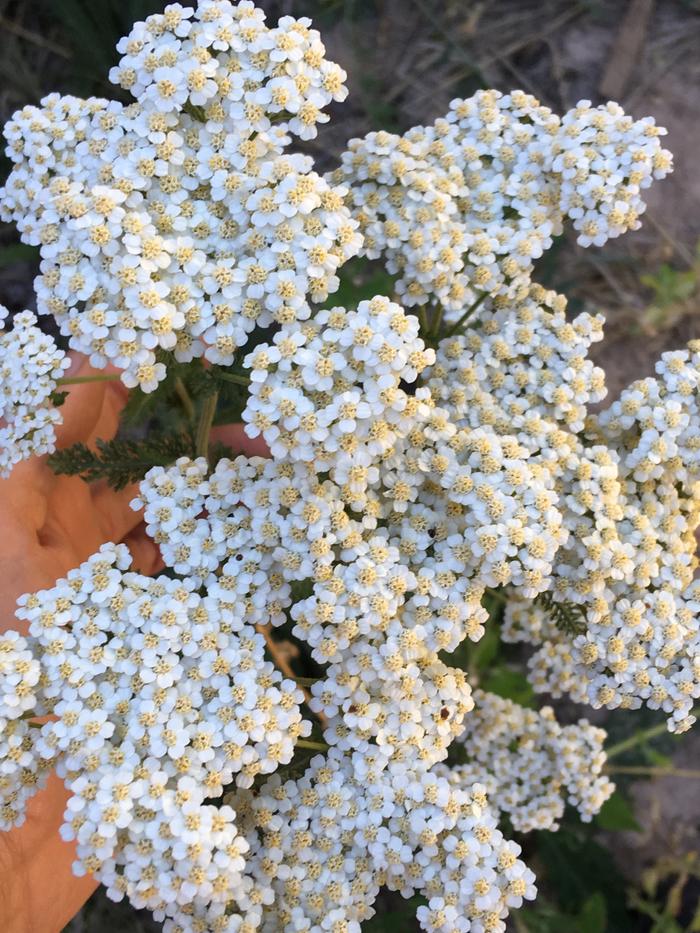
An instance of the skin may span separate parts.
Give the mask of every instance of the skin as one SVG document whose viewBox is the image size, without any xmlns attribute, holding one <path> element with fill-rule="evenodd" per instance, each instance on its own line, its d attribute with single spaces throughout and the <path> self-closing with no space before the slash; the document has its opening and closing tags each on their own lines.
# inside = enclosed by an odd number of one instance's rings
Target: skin
<svg viewBox="0 0 700 933">
<path fill-rule="evenodd" d="M 101 482 L 89 484 L 78 477 L 55 476 L 42 456 L 18 464 L 7 479 L 0 479 L 0 631 L 24 627 L 13 615 L 18 596 L 49 587 L 109 541 L 126 543 L 133 556 L 133 568 L 151 576 L 163 567 L 157 546 L 147 537 L 141 515 L 128 506 L 139 490 L 136 484 L 117 492 Z M 0 836 L 0 929 L 5 933 L 58 933 L 91 895 L 98 883 L 90 876 L 76 878 L 70 870 L 75 857 L 74 843 L 63 842 L 59 834 L 68 795 L 61 780 L 52 774 L 46 787 L 29 801 L 24 825 Z M 57 445 L 60 449 L 81 441 L 93 446 L 97 438 L 109 439 L 115 436 L 128 392 L 119 381 L 86 383 L 72 386 L 62 409 L 63 423 L 57 430 Z M 211 437 L 228 444 L 236 453 L 265 455 L 264 442 L 247 439 L 240 424 L 215 429 Z M 90 375 L 95 373 L 83 359 L 76 358 L 68 375 Z"/>
</svg>

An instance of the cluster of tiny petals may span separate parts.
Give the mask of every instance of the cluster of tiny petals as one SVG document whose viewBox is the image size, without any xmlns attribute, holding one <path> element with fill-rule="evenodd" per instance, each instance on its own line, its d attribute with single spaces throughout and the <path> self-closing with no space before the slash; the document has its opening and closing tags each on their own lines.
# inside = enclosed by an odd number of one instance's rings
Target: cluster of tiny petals
<svg viewBox="0 0 700 933">
<path fill-rule="evenodd" d="M 602 317 L 581 313 L 571 321 L 566 314 L 566 298 L 531 283 L 509 300 L 499 297 L 485 300 L 478 312 L 478 328 L 442 340 L 438 346 L 436 362 L 426 373 L 425 380 L 437 401 L 447 409 L 455 420 L 477 426 L 485 423 L 523 426 L 523 442 L 532 447 L 532 438 L 527 438 L 527 426 L 537 414 L 565 430 L 580 432 L 584 428 L 588 405 L 602 401 L 606 393 L 603 371 L 586 358 L 591 344 L 602 339 Z"/>
<path fill-rule="evenodd" d="M 524 600 L 511 597 L 506 612 L 507 625 L 503 636 L 507 641 L 528 643 L 536 648 L 529 661 L 529 678 L 535 690 L 557 697 L 567 695 L 574 701 L 608 709 L 636 709 L 643 705 L 666 713 L 669 731 L 683 733 L 696 721 L 691 711 L 700 693 L 700 591 L 694 582 L 682 595 L 668 590 L 630 591 L 613 602 L 604 616 L 578 635 L 566 635 L 553 626 L 540 607 Z"/>
<path fill-rule="evenodd" d="M 55 428 L 62 418 L 51 400 L 59 379 L 71 363 L 53 340 L 39 329 L 35 315 L 26 310 L 12 317 L 12 329 L 0 330 L 0 477 L 8 475 L 15 464 L 31 456 L 52 452 L 55 448 Z M 4 324 L 9 312 L 0 305 L 0 328 Z"/>
<path fill-rule="evenodd" d="M 360 923 L 374 914 L 371 905 L 382 885 L 407 897 L 420 892 L 428 903 L 417 911 L 421 929 L 435 933 L 465 932 L 496 933 L 505 930 L 503 918 L 509 909 L 534 896 L 533 875 L 518 858 L 520 847 L 502 838 L 481 786 L 460 787 L 439 772 L 384 771 L 373 758 L 348 757 L 332 749 L 326 757 L 315 757 L 301 779 L 286 782 L 274 776 L 250 803 L 247 821 L 253 839 L 261 838 L 267 857 L 257 861 L 255 868 L 258 884 L 275 898 L 260 927 L 264 933 L 293 933 L 298 930 L 360 933 Z M 244 811 L 240 794 L 235 799 L 240 812 Z"/>
<path fill-rule="evenodd" d="M 135 93 L 134 104 L 50 95 L 38 107 L 25 107 L 6 125 L 7 153 L 15 165 L 0 196 L 1 217 L 16 223 L 24 241 L 41 248 L 40 274 L 35 282 L 39 310 L 53 315 L 75 349 L 85 352 L 98 367 L 110 362 L 124 370 L 123 382 L 152 392 L 165 375 L 162 353 L 170 350 L 179 362 L 202 356 L 214 363 L 230 364 L 255 327 L 289 323 L 308 315 L 307 300 L 322 301 L 338 287 L 337 268 L 359 249 L 360 237 L 344 203 L 345 188 L 331 186 L 313 170 L 311 157 L 287 151 L 293 135 L 310 138 L 327 102 L 344 97 L 343 71 L 325 59 L 323 46 L 306 20 L 284 19 L 272 30 L 252 4 L 202 1 L 195 11 L 174 6 L 142 23 L 119 46 L 127 54 L 111 77 Z"/>
<path fill-rule="evenodd" d="M 37 731 L 28 720 L 35 712 L 40 691 L 41 668 L 26 639 L 13 630 L 0 634 L 0 830 L 5 831 L 24 822 L 26 801 L 44 785 L 50 767 L 36 753 L 35 742 Z"/>
<path fill-rule="evenodd" d="M 534 263 L 561 232 L 564 218 L 572 219 L 580 244 L 601 246 L 607 239 L 640 226 L 639 216 L 646 209 L 640 192 L 672 169 L 671 155 L 660 147 L 658 137 L 666 132 L 650 119 L 632 121 L 616 103 L 595 107 L 583 100 L 561 119 L 531 96 L 517 90 L 506 95 L 487 89 L 466 100 L 454 100 L 447 115 L 428 127 L 415 127 L 402 136 L 381 131 L 351 141 L 333 180 L 350 185 L 348 203 L 364 234 L 363 255 L 383 260 L 389 272 L 398 275 L 397 290 L 407 306 L 433 301 L 455 316 L 481 293 L 509 295 L 529 280 Z"/>
<path fill-rule="evenodd" d="M 533 646 L 527 674 L 535 690 L 601 707 L 663 709 L 674 732 L 689 728 L 700 687 L 696 530 L 700 521 L 700 343 L 662 357 L 655 378 L 633 383 L 605 412 L 588 413 L 606 394 L 603 372 L 586 357 L 603 332 L 599 315 L 567 315 L 565 298 L 530 281 L 534 263 L 570 218 L 586 246 L 638 227 L 644 188 L 671 169 L 652 120 L 633 121 L 616 106 L 581 103 L 561 119 L 524 93 L 485 91 L 453 104 L 447 117 L 399 136 L 380 132 L 352 141 L 337 173 L 321 178 L 308 156 L 289 152 L 292 138 L 312 139 L 330 101 L 344 99 L 343 71 L 328 61 L 310 22 L 285 17 L 272 29 L 251 2 L 200 0 L 194 8 L 173 4 L 133 27 L 110 78 L 135 97 L 132 104 L 54 96 L 17 114 L 5 130 L 13 170 L 0 198 L 1 211 L 42 254 L 37 300 L 95 365 L 117 364 L 127 385 L 152 391 L 166 376 L 163 358 L 244 366 L 251 380 L 243 416 L 250 437 L 263 436 L 272 456 L 180 460 L 148 471 L 136 500 L 168 571 L 154 580 L 131 572 L 127 548 L 109 544 L 51 589 L 21 598 L 18 614 L 30 633 L 0 637 L 0 828 L 21 823 L 26 801 L 55 766 L 70 792 L 62 834 L 77 845 L 76 872 L 95 874 L 113 897 L 150 909 L 170 933 L 359 933 L 382 887 L 426 898 L 417 921 L 433 933 L 503 933 L 508 911 L 534 895 L 533 877 L 496 825 L 506 815 L 517 830 L 555 829 L 567 802 L 589 821 L 613 790 L 604 773 L 603 733 L 585 721 L 561 727 L 548 706 L 538 712 L 476 689 L 449 657 L 465 639 L 477 642 L 491 623 L 484 594 L 495 587 L 508 596 L 500 636 Z M 2 352 L 0 379 L 22 385 L 22 425 L 32 450 L 51 445 L 37 427 L 65 361 L 24 315 L 12 350 Z M 318 307 L 338 285 L 337 270 L 361 248 L 397 277 L 395 299 L 378 296 L 352 307 Z M 318 674 L 306 694 L 264 657 L 275 648 L 269 626 L 284 626 Z M 327 752 L 308 760 L 303 701 L 314 714 Z M 463 765 L 444 764 L 455 739 Z M 14 426 L 14 400 L 0 412 Z"/>
<path fill-rule="evenodd" d="M 419 336 L 419 321 L 387 298 L 379 296 L 360 303 L 355 311 L 337 307 L 322 311 L 301 327 L 293 325 L 281 328 L 271 344 L 260 344 L 244 361 L 251 372 L 251 391 L 243 415 L 249 436 L 263 435 L 273 456 L 315 463 L 320 471 L 330 470 L 332 476 L 355 465 L 365 469 L 393 448 L 396 438 L 407 434 L 413 425 L 416 402 L 428 396 L 425 389 L 409 394 L 399 383 L 411 384 L 436 357 Z"/>
<path fill-rule="evenodd" d="M 497 812 L 507 815 L 515 829 L 524 832 L 536 829 L 555 829 L 567 803 L 575 807 L 584 821 L 590 821 L 613 791 L 615 786 L 602 773 L 606 758 L 602 747 L 606 732 L 592 726 L 585 720 L 563 727 L 557 722 L 550 706 L 533 711 L 494 694 L 477 689 L 474 693 L 475 709 L 465 721 L 465 728 L 459 740 L 464 748 L 468 763 L 453 769 L 453 780 L 463 781 L 467 787 L 477 781 L 485 786 L 490 806 Z"/>
<path fill-rule="evenodd" d="M 245 842 L 236 827 L 234 810 L 205 802 L 220 796 L 228 785 L 251 786 L 256 776 L 271 772 L 292 759 L 296 738 L 308 734 L 311 725 L 300 717 L 301 691 L 293 681 L 284 679 L 264 655 L 264 637 L 247 624 L 235 603 L 194 591 L 192 583 L 166 577 L 148 578 L 129 571 L 130 555 L 124 545 L 104 545 L 100 551 L 49 590 L 20 598 L 17 616 L 28 625 L 32 662 L 41 666 L 40 710 L 52 716 L 38 731 L 33 750 L 38 762 L 54 762 L 70 793 L 62 829 L 63 838 L 77 841 L 77 873 L 93 872 L 116 898 L 127 896 L 137 906 L 172 914 L 194 902 L 225 905 L 242 898 L 248 884 L 243 877 Z M 3 672 L 3 686 L 13 680 Z"/>
</svg>

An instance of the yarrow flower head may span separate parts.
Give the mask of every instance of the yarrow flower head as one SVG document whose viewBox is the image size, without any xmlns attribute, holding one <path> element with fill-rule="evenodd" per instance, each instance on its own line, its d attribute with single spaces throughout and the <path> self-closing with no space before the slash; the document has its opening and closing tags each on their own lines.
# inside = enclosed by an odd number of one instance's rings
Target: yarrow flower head
<svg viewBox="0 0 700 933">
<path fill-rule="evenodd" d="M 0 330 L 0 476 L 7 476 L 15 464 L 33 455 L 52 452 L 55 448 L 55 426 L 61 422 L 60 413 L 54 404 L 52 397 L 57 387 L 57 381 L 70 365 L 70 361 L 56 345 L 53 339 L 39 329 L 35 315 L 28 311 L 13 316 L 11 329 Z M 6 308 L 0 305 L 0 327 L 4 324 L 9 313 Z"/>
<path fill-rule="evenodd" d="M 113 896 L 150 909 L 170 933 L 358 933 L 382 887 L 426 899 L 417 916 L 422 929 L 439 933 L 502 933 L 508 911 L 535 895 L 534 877 L 497 826 L 503 816 L 519 831 L 556 828 L 568 803 L 589 821 L 614 790 L 605 772 L 604 732 L 583 719 L 562 727 L 549 706 L 534 710 L 472 686 L 454 651 L 500 625 L 501 640 L 531 645 L 527 676 L 535 691 L 599 707 L 663 709 L 671 732 L 687 730 L 700 689 L 696 532 L 700 518 L 700 345 L 662 356 L 655 378 L 635 382 L 606 410 L 604 374 L 587 356 L 603 333 L 600 315 L 567 313 L 565 298 L 531 281 L 535 262 L 570 220 L 586 247 L 640 226 L 643 188 L 672 169 L 653 120 L 631 120 L 617 105 L 580 103 L 561 119 L 525 93 L 485 91 L 453 103 L 447 116 L 399 136 L 380 131 L 351 142 L 336 171 L 323 178 L 291 142 L 313 138 L 329 103 L 345 98 L 343 70 L 329 62 L 310 21 L 285 17 L 273 28 L 249 1 L 202 0 L 193 8 L 173 4 L 133 28 L 109 77 L 135 99 L 131 104 L 53 96 L 16 114 L 5 131 L 14 168 L 0 199 L 2 211 L 41 252 L 38 303 L 97 367 L 116 363 L 126 385 L 157 391 L 173 358 L 181 374 L 199 356 L 198 378 L 244 383 L 240 411 L 248 436 L 265 441 L 270 457 L 228 455 L 206 443 L 217 395 L 181 399 L 200 412 L 193 455 L 147 470 L 135 502 L 167 568 L 155 579 L 132 572 L 126 547 L 110 543 L 47 590 L 21 597 L 17 614 L 28 633 L 0 638 L 0 820 L 5 829 L 22 822 L 25 803 L 55 766 L 71 793 L 61 833 L 77 843 L 77 873 L 93 872 Z M 14 432 L 3 464 L 50 445 L 51 393 L 66 363 L 50 342 L 42 344 L 33 318 L 21 316 L 0 363 L 1 378 L 21 387 L 2 412 Z M 395 277 L 395 294 L 332 305 L 341 265 L 360 250 Z"/>
<path fill-rule="evenodd" d="M 564 219 L 572 219 L 580 244 L 601 246 L 610 238 L 637 227 L 645 207 L 640 191 L 671 171 L 672 155 L 660 147 L 658 137 L 666 132 L 650 119 L 634 121 L 615 103 L 595 107 L 583 100 L 561 119 L 531 96 L 517 90 L 507 95 L 487 89 L 466 100 L 454 99 L 447 114 L 428 127 L 414 127 L 401 137 L 381 130 L 352 141 L 332 179 L 349 187 L 348 202 L 364 236 L 363 255 L 384 260 L 388 270 L 397 276 L 396 290 L 407 306 L 437 301 L 454 318 L 481 293 L 511 295 L 522 285 L 528 283 L 535 261 L 552 245 L 552 237 L 561 233 Z"/>
<path fill-rule="evenodd" d="M 344 71 L 324 58 L 324 47 L 307 19 L 283 18 L 275 28 L 265 26 L 263 13 L 250 3 L 200 2 L 195 10 L 174 4 L 149 18 L 118 44 L 123 57 L 109 77 L 135 96 L 134 104 L 50 95 L 40 105 L 19 111 L 6 127 L 7 153 L 15 165 L 0 196 L 1 217 L 16 222 L 24 242 L 41 247 L 41 271 L 36 283 L 39 311 L 54 315 L 74 349 L 87 353 L 96 367 L 111 362 L 124 370 L 124 382 L 151 392 L 165 376 L 162 352 L 171 351 L 179 362 L 202 356 L 216 363 L 231 363 L 254 329 L 309 316 L 306 300 L 321 301 L 338 286 L 336 271 L 361 245 L 356 224 L 343 204 L 346 188 L 331 186 L 313 170 L 310 157 L 288 151 L 293 137 L 312 138 L 329 102 L 345 98 Z"/>
</svg>

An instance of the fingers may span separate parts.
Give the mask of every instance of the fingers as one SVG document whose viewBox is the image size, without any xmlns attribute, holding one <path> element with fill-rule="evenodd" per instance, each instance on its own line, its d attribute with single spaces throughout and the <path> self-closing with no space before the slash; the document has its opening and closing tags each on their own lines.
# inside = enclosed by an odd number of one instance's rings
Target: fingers
<svg viewBox="0 0 700 933">
<path fill-rule="evenodd" d="M 130 502 L 138 495 L 139 489 L 138 483 L 131 484 L 125 488 L 117 491 L 113 489 L 104 481 L 99 481 L 90 487 L 91 499 L 103 540 L 117 543 L 121 541 L 142 522 L 142 514 L 130 508 Z"/>
<path fill-rule="evenodd" d="M 7 478 L 0 478 L 0 513 L 5 541 L 0 540 L 0 551 L 9 544 L 21 529 L 35 533 L 44 523 L 47 515 L 48 499 L 54 480 L 53 474 L 46 464 L 45 457 L 35 457 L 15 465 Z"/>
<path fill-rule="evenodd" d="M 219 441 L 231 448 L 234 455 L 241 454 L 249 457 L 256 456 L 269 457 L 270 453 L 264 439 L 260 437 L 252 439 L 246 435 L 242 422 L 233 424 L 214 427 L 211 432 L 212 441 Z"/>
<path fill-rule="evenodd" d="M 67 396 L 61 408 L 62 422 L 56 429 L 57 448 L 61 449 L 80 442 L 86 442 L 94 428 L 101 413 L 106 383 L 102 382 L 91 382 L 66 386 Z M 69 371 L 69 376 L 82 377 L 99 374 L 97 370 L 90 366 L 86 358 L 80 355 L 75 355 L 75 365 Z"/>
<path fill-rule="evenodd" d="M 124 538 L 123 543 L 127 545 L 131 553 L 133 561 L 133 569 L 147 576 L 151 576 L 159 572 L 165 567 L 158 547 L 146 533 L 145 526 L 142 522 Z"/>
<path fill-rule="evenodd" d="M 87 440 L 88 446 L 94 447 L 97 439 L 110 440 L 115 437 L 119 428 L 121 413 L 128 399 L 128 389 L 119 381 L 103 383 L 105 387 L 99 416 Z"/>
</svg>

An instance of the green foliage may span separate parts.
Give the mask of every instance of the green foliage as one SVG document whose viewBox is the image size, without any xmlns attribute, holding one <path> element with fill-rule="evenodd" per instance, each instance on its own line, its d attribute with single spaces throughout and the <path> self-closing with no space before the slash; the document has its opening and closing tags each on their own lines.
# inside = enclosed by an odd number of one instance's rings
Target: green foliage
<svg viewBox="0 0 700 933">
<path fill-rule="evenodd" d="M 534 692 L 523 671 L 509 665 L 501 664 L 491 668 L 482 685 L 484 689 L 526 707 L 535 707 Z"/>
<path fill-rule="evenodd" d="M 13 242 L 5 245 L 0 248 L 0 269 L 13 266 L 17 263 L 24 262 L 31 262 L 38 266 L 39 260 L 39 248 L 20 243 Z"/>
<path fill-rule="evenodd" d="M 630 928 L 630 918 L 626 908 L 626 888 L 624 879 L 614 862 L 611 853 L 594 839 L 590 830 L 575 819 L 568 816 L 557 833 L 542 831 L 533 834 L 538 860 L 541 864 L 536 869 L 545 898 L 556 901 L 557 908 L 564 914 L 578 919 L 579 925 L 583 920 L 589 924 L 580 933 L 604 933 L 608 930 L 617 933 Z M 602 926 L 591 926 L 601 915 L 600 909 L 592 907 L 589 902 L 594 895 L 601 898 L 605 907 Z M 580 928 L 568 926 L 565 919 L 555 931 L 559 933 Z"/>
<path fill-rule="evenodd" d="M 111 97 L 120 97 L 120 90 L 108 82 L 108 69 L 117 62 L 116 42 L 124 35 L 129 33 L 134 22 L 145 19 L 150 13 L 163 11 L 163 4 L 155 0 L 49 0 L 40 0 L 39 9 L 52 21 L 61 27 L 61 41 L 66 44 L 70 53 L 64 73 L 68 86 L 83 95 L 93 93 Z"/>
<path fill-rule="evenodd" d="M 150 435 L 140 440 L 119 438 L 109 441 L 98 439 L 96 443 L 97 450 L 93 451 L 82 442 L 54 453 L 48 458 L 54 473 L 80 476 L 88 482 L 104 479 L 115 489 L 120 489 L 142 478 L 151 467 L 158 465 L 167 465 L 181 456 L 192 456 L 194 452 L 192 436 L 184 432 L 178 434 Z"/>
<path fill-rule="evenodd" d="M 396 276 L 390 275 L 379 263 L 360 258 L 354 258 L 343 265 L 338 273 L 340 284 L 338 290 L 331 295 L 321 307 L 329 307 L 342 306 L 354 309 L 361 301 L 373 298 L 377 295 L 393 296 Z"/>
<path fill-rule="evenodd" d="M 633 810 L 629 802 L 622 792 L 617 789 L 604 804 L 595 819 L 596 825 L 602 829 L 610 831 L 622 831 L 626 830 L 641 831 L 641 828 L 635 818 Z"/>
<path fill-rule="evenodd" d="M 538 595 L 534 600 L 535 604 L 547 612 L 560 630 L 570 635 L 582 634 L 586 629 L 585 613 L 581 607 L 573 603 L 565 602 L 556 602 L 553 598 L 551 592 L 545 592 Z"/>
<path fill-rule="evenodd" d="M 688 852 L 681 856 L 671 855 L 661 857 L 644 872 L 640 890 L 630 892 L 630 905 L 650 920 L 649 933 L 700 933 L 700 906 L 697 895 L 700 884 L 700 855 L 696 852 Z"/>
<path fill-rule="evenodd" d="M 565 914 L 545 902 L 535 907 L 525 908 L 518 912 L 518 929 L 532 933 L 606 933 L 607 927 L 607 911 L 605 899 L 599 892 L 595 892 L 585 901 L 580 910 L 575 914 Z"/>
<path fill-rule="evenodd" d="M 416 912 L 419 906 L 426 904 L 425 898 L 418 896 L 405 900 L 396 895 L 392 895 L 392 904 L 389 912 L 377 914 L 374 918 L 362 924 L 362 933 L 405 933 L 413 929 L 418 929 L 415 917 Z"/>
<path fill-rule="evenodd" d="M 700 300 L 700 242 L 698 242 L 695 255 L 686 269 L 678 269 L 668 264 L 662 264 L 656 272 L 640 276 L 640 281 L 654 292 L 652 300 L 641 316 L 641 328 L 649 333 L 655 334 L 674 325 L 686 315 L 697 311 Z"/>
</svg>

